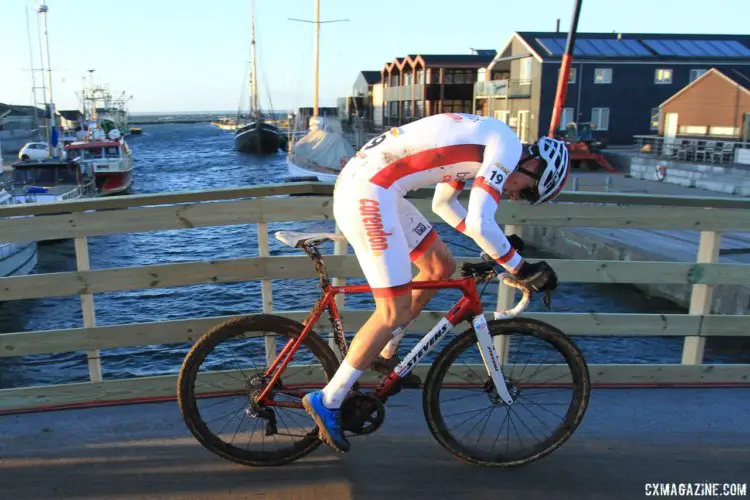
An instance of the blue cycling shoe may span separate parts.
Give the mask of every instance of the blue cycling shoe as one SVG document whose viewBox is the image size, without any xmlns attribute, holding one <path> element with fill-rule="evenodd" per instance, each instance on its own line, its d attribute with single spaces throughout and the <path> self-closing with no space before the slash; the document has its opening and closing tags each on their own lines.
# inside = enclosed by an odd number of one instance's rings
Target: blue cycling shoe
<svg viewBox="0 0 750 500">
<path fill-rule="evenodd" d="M 341 420 L 341 413 L 339 409 L 330 409 L 324 406 L 322 399 L 323 396 L 322 391 L 314 391 L 304 396 L 302 400 L 303 406 L 307 413 L 313 417 L 319 429 L 319 436 L 322 442 L 342 453 L 348 451 L 350 447 L 350 443 L 344 437 Z"/>
</svg>

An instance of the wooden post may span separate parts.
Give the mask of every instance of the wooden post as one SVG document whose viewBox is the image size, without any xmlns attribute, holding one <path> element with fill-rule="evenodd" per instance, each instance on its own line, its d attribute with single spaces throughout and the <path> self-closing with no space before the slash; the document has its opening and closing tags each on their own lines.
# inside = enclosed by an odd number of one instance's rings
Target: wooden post
<svg viewBox="0 0 750 500">
<path fill-rule="evenodd" d="M 336 241 L 334 244 L 334 255 L 340 256 L 347 255 L 348 246 L 347 242 L 342 242 Z M 335 298 L 336 305 L 340 313 L 343 311 L 345 295 L 339 293 Z M 341 354 L 335 344 L 333 331 L 332 330 L 329 339 L 329 344 L 336 355 L 341 359 Z M 341 286 L 345 285 L 345 279 L 343 278 L 334 277 L 332 280 L 332 286 Z M 337 234 L 342 234 L 338 225 L 336 225 L 335 232 Z"/>
<path fill-rule="evenodd" d="M 270 250 L 268 238 L 268 227 L 267 223 L 257 223 L 257 229 L 258 251 L 258 257 L 270 257 Z M 261 283 L 262 311 L 265 314 L 270 314 L 273 310 L 272 285 L 271 280 L 263 279 Z M 273 362 L 276 357 L 276 341 L 275 337 L 269 336 L 265 336 L 265 348 L 266 360 L 269 365 Z"/>
<path fill-rule="evenodd" d="M 697 256 L 697 263 L 717 263 L 721 239 L 721 233 L 713 231 L 701 231 Z M 693 285 L 689 310 L 689 315 L 703 315 L 710 314 L 711 310 L 713 287 L 712 285 L 697 284 Z M 682 356 L 682 364 L 686 364 L 693 365 L 702 363 L 705 344 L 705 337 L 699 336 L 686 336 L 685 338 Z"/>
<path fill-rule="evenodd" d="M 515 296 L 516 289 L 508 286 L 501 282 L 498 286 L 497 303 L 497 310 L 508 309 L 515 305 Z M 507 335 L 493 337 L 493 342 L 502 363 L 506 363 L 508 359 L 510 343 L 510 339 Z M 517 225 L 505 225 L 505 235 L 515 234 L 521 237 L 522 230 L 523 226 Z"/>
<path fill-rule="evenodd" d="M 74 246 L 75 248 L 77 271 L 90 271 L 90 261 L 87 240 L 86 236 L 74 238 Z M 84 328 L 93 328 L 96 326 L 94 302 L 92 294 L 80 294 L 81 300 Z M 102 376 L 100 358 L 98 350 L 87 351 L 87 358 L 91 382 L 102 382 Z"/>
</svg>

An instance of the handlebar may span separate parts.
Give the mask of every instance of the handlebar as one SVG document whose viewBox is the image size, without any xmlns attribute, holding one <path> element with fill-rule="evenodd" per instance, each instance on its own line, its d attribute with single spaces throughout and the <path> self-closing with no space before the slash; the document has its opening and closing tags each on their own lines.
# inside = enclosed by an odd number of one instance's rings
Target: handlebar
<svg viewBox="0 0 750 500">
<path fill-rule="evenodd" d="M 518 315 L 526 309 L 530 302 L 532 291 L 522 282 L 507 274 L 502 274 L 498 276 L 499 281 L 511 287 L 521 290 L 522 294 L 522 298 L 513 308 L 505 310 L 496 311 L 492 314 L 495 320 L 506 319 L 512 318 Z"/>
<path fill-rule="evenodd" d="M 499 281 L 522 292 L 522 298 L 513 308 L 505 310 L 495 311 L 493 314 L 495 320 L 506 319 L 512 318 L 522 313 L 529 305 L 532 295 L 532 290 L 521 281 L 506 273 L 495 273 Z M 543 302 L 547 309 L 551 310 L 551 293 L 548 291 L 544 293 Z M 493 259 L 483 251 L 480 256 L 484 262 L 495 264 Z"/>
</svg>

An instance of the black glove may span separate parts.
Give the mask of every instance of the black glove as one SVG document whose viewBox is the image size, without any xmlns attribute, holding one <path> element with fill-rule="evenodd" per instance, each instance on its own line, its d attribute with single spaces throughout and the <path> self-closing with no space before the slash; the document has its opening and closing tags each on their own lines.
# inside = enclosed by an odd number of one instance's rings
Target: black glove
<svg viewBox="0 0 750 500">
<path fill-rule="evenodd" d="M 523 253 L 524 247 L 525 246 L 523 240 L 517 235 L 513 234 L 507 236 L 507 239 L 513 248 L 519 253 Z"/>
<path fill-rule="evenodd" d="M 544 261 L 540 261 L 532 264 L 525 261 L 518 272 L 515 277 L 525 283 L 533 292 L 541 292 L 550 291 L 556 289 L 558 281 L 555 271 Z"/>
</svg>

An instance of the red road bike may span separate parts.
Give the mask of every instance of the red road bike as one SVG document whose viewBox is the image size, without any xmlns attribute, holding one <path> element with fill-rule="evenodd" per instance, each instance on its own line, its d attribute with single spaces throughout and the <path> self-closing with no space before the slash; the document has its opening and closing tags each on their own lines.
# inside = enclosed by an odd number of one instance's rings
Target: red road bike
<svg viewBox="0 0 750 500">
<path fill-rule="evenodd" d="M 458 458 L 472 464 L 492 466 L 518 466 L 537 460 L 561 446 L 575 431 L 586 412 L 590 391 L 589 371 L 581 352 L 568 336 L 550 324 L 518 316 L 528 305 L 532 294 L 521 282 L 499 272 L 495 262 L 464 263 L 460 278 L 437 281 L 413 282 L 413 289 L 453 289 L 461 292 L 461 298 L 388 374 L 364 374 L 342 406 L 343 426 L 348 437 L 372 433 L 384 423 L 386 400 L 402 391 L 404 377 L 411 372 L 424 376 L 422 406 L 429 429 L 440 444 Z M 333 376 L 348 348 L 343 323 L 335 300 L 336 294 L 371 293 L 368 285 L 332 286 L 318 246 L 327 241 L 345 241 L 341 235 L 326 233 L 303 233 L 280 231 L 275 237 L 290 246 L 303 249 L 313 261 L 322 293 L 303 324 L 278 315 L 254 314 L 229 320 L 205 332 L 185 357 L 178 379 L 178 402 L 187 426 L 203 447 L 224 458 L 247 466 L 283 465 L 309 454 L 321 444 L 316 425 L 302 408 L 301 400 L 308 391 L 320 388 Z M 513 309 L 495 312 L 493 320 L 487 321 L 476 285 L 497 279 L 522 291 L 522 298 Z M 456 335 L 433 360 L 431 366 L 418 365 L 453 328 L 466 320 L 472 327 Z M 328 311 L 333 341 L 341 357 L 313 330 L 324 310 Z"/>
</svg>

